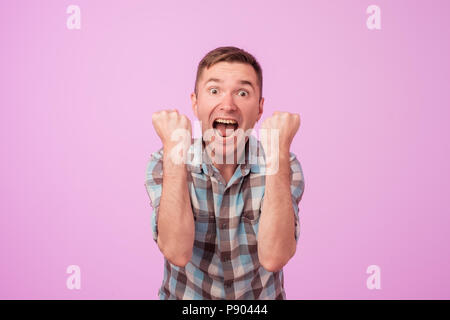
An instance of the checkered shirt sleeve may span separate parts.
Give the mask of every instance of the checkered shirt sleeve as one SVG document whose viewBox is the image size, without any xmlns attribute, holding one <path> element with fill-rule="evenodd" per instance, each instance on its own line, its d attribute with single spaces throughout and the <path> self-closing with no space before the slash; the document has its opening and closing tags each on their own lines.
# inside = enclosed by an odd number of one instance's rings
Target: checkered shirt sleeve
<svg viewBox="0 0 450 320">
<path fill-rule="evenodd" d="M 154 241 L 157 242 L 158 230 L 157 226 L 159 207 L 162 190 L 163 172 L 163 162 L 162 147 L 160 150 L 152 154 L 150 160 L 147 165 L 146 172 L 146 179 L 145 184 L 148 195 L 150 200 L 150 204 L 153 208 L 153 212 L 151 218 L 151 224 L 153 236 Z"/>
</svg>

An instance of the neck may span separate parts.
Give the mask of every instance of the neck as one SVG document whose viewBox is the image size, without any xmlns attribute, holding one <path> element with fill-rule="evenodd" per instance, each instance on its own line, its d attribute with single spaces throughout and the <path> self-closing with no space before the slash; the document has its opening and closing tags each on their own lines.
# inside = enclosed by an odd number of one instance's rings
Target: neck
<svg viewBox="0 0 450 320">
<path fill-rule="evenodd" d="M 245 144 L 243 148 L 239 148 L 235 147 L 233 151 L 233 157 L 227 160 L 225 155 L 221 156 L 222 158 L 219 164 L 215 161 L 216 160 L 215 150 L 207 153 L 210 158 L 213 166 L 217 168 L 227 183 L 233 175 L 238 165 L 244 161 L 245 157 L 245 149 L 246 151 Z M 242 159 L 240 162 L 239 159 Z"/>
<path fill-rule="evenodd" d="M 235 172 L 237 166 L 236 164 L 232 165 L 224 165 L 226 164 L 218 165 L 214 164 L 219 171 L 221 175 L 224 179 L 227 184 Z"/>
</svg>

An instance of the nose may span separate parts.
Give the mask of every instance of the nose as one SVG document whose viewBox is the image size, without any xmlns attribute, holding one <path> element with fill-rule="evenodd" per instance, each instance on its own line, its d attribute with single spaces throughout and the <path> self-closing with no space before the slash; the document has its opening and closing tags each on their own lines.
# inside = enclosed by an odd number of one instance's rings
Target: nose
<svg viewBox="0 0 450 320">
<path fill-rule="evenodd" d="M 237 109 L 237 107 L 234 101 L 234 98 L 232 94 L 230 93 L 229 93 L 225 95 L 222 101 L 221 108 L 219 109 L 230 112 L 238 110 Z"/>
</svg>

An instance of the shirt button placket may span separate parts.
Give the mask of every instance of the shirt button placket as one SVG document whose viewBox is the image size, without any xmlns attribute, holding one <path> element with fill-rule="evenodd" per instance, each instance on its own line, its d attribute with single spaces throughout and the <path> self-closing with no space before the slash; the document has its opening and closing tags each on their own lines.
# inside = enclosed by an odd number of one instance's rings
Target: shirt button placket
<svg viewBox="0 0 450 320">
<path fill-rule="evenodd" d="M 223 201 L 227 196 L 228 190 L 224 190 L 224 184 L 218 183 L 219 190 L 222 195 L 222 201 L 220 211 L 219 224 L 219 228 L 221 243 L 220 248 L 221 252 L 220 257 L 222 264 L 223 268 L 224 280 L 224 287 L 226 299 L 233 300 L 235 297 L 233 285 L 234 277 L 234 273 L 231 261 L 231 242 L 229 230 L 229 217 L 230 213 L 227 205 L 223 206 Z"/>
<path fill-rule="evenodd" d="M 226 244 L 222 246 L 223 250 L 221 254 L 221 258 L 223 267 L 224 277 L 224 286 L 226 297 L 227 299 L 232 300 L 234 299 L 234 290 L 233 286 L 234 276 L 233 267 L 231 261 L 231 253 L 229 241 L 228 240 Z M 220 224 L 222 228 L 221 232 L 226 233 L 226 237 L 230 236 L 229 235 L 228 228 L 228 223 L 224 222 Z"/>
</svg>

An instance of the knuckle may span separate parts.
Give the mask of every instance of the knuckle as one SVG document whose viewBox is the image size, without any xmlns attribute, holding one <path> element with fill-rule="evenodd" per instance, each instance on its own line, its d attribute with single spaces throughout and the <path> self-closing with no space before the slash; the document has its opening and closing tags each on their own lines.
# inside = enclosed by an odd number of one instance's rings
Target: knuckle
<svg viewBox="0 0 450 320">
<path fill-rule="evenodd" d="M 157 121 L 161 118 L 161 114 L 158 112 L 154 113 L 152 115 L 152 121 Z"/>
</svg>

